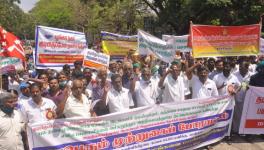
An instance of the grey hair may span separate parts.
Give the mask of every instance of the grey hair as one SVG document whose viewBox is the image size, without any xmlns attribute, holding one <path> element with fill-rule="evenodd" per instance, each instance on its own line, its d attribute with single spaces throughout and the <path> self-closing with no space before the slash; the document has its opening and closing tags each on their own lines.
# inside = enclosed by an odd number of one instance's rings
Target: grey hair
<svg viewBox="0 0 264 150">
<path fill-rule="evenodd" d="M 8 100 L 13 98 L 13 95 L 11 93 L 5 92 L 1 92 L 0 95 L 0 106 L 3 106 L 4 105 L 7 100 L 8 102 Z"/>
</svg>

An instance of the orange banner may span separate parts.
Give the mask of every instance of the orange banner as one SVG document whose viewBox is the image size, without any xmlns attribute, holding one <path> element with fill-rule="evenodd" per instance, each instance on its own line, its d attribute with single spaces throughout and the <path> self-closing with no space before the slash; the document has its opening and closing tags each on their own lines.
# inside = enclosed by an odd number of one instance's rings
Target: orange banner
<svg viewBox="0 0 264 150">
<path fill-rule="evenodd" d="M 260 24 L 253 24 L 255 25 L 235 26 L 221 26 L 199 25 L 191 25 L 191 41 L 193 52 L 193 56 L 196 58 L 201 57 L 224 56 L 232 56 L 253 55 L 257 55 L 259 52 L 260 38 L 260 34 L 261 28 Z"/>
<path fill-rule="evenodd" d="M 82 61 L 84 56 L 82 55 L 62 55 L 46 54 L 39 54 L 39 62 L 42 63 L 73 63 L 77 60 L 81 60 Z"/>
</svg>

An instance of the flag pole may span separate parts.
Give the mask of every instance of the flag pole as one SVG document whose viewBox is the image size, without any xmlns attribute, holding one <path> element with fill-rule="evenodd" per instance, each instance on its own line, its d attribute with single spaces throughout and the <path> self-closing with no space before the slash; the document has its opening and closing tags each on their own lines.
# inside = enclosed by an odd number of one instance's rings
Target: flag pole
<svg viewBox="0 0 264 150">
<path fill-rule="evenodd" d="M 0 91 L 2 91 L 2 88 L 4 88 L 2 87 L 2 69 L 0 69 Z M 0 60 L 2 60 L 2 57 L 0 57 Z M 2 65 L 0 64 L 0 66 Z M 1 61 L 0 62 L 1 62 Z M 2 67 L 1 67 L 2 68 Z"/>
</svg>

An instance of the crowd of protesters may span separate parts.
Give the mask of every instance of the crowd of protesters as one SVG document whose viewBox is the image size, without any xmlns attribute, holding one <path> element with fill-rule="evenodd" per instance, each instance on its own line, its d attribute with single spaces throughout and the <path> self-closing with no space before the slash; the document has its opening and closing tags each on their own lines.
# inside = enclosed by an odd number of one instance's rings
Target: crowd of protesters
<svg viewBox="0 0 264 150">
<path fill-rule="evenodd" d="M 238 130 L 243 108 L 243 104 L 248 85 L 264 87 L 264 56 L 258 56 L 225 57 L 205 58 L 194 59 L 189 53 L 180 53 L 175 56 L 175 60 L 169 64 L 157 59 L 154 55 L 142 56 L 135 53 L 130 53 L 122 60 L 111 60 L 108 68 L 92 69 L 82 67 L 82 61 L 74 61 L 74 68 L 70 68 L 66 63 L 60 71 L 51 69 L 34 69 L 32 64 L 28 64 L 28 70 L 2 75 L 2 86 L 0 100 L 0 136 L 0 149 L 22 149 L 27 146 L 25 128 L 28 123 L 33 123 L 55 119 L 62 118 L 85 117 L 86 118 L 99 116 L 117 112 L 122 112 L 134 108 L 156 104 L 187 101 L 190 99 L 196 99 L 222 95 L 231 94 L 235 99 L 235 105 L 232 129 L 233 133 L 238 133 Z M 24 147 L 21 138 L 24 138 Z"/>
</svg>

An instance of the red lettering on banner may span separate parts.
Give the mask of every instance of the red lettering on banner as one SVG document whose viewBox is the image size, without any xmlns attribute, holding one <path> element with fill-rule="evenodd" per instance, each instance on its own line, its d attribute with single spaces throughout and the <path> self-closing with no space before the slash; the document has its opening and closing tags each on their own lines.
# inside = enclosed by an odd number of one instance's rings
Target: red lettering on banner
<svg viewBox="0 0 264 150">
<path fill-rule="evenodd" d="M 118 138 L 114 138 L 114 140 L 112 144 L 114 148 L 116 148 L 121 147 L 124 143 L 124 138 L 122 137 Z"/>
<path fill-rule="evenodd" d="M 257 113 L 258 114 L 264 114 L 264 108 L 258 108 Z"/>
<path fill-rule="evenodd" d="M 264 97 L 257 97 L 256 102 L 256 104 L 264 103 Z"/>
<path fill-rule="evenodd" d="M 56 35 L 55 36 L 55 40 L 62 40 L 71 41 L 75 41 L 75 38 L 72 36 Z"/>
</svg>

